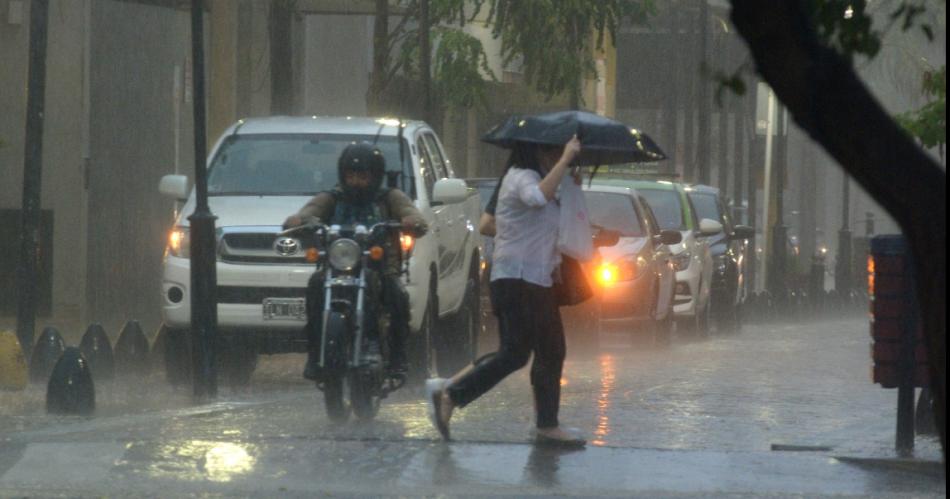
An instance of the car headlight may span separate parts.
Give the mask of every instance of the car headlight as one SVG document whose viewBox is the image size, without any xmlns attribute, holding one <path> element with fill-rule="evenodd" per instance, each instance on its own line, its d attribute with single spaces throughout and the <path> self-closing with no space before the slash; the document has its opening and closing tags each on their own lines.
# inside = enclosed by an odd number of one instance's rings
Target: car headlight
<svg viewBox="0 0 950 499">
<path fill-rule="evenodd" d="M 685 251 L 673 257 L 674 268 L 677 272 L 685 270 L 689 267 L 692 256 L 689 251 Z"/>
<path fill-rule="evenodd" d="M 358 263 L 362 252 L 358 243 L 350 239 L 339 239 L 332 243 L 328 251 L 330 265 L 337 270 L 347 272 L 353 270 Z"/>
<path fill-rule="evenodd" d="M 167 250 L 170 255 L 181 258 L 190 258 L 190 235 L 189 228 L 185 227 L 176 227 L 169 233 Z"/>
<path fill-rule="evenodd" d="M 634 258 L 627 258 L 614 262 L 601 264 L 597 269 L 597 276 L 599 281 L 603 284 L 609 284 L 620 281 L 627 281 L 635 279 L 643 270 L 647 265 L 646 259 L 641 256 Z"/>
</svg>

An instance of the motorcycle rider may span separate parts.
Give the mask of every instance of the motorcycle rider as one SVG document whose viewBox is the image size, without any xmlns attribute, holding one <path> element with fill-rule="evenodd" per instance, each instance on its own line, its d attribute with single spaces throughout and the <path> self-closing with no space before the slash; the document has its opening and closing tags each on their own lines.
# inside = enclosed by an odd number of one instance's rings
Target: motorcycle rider
<svg viewBox="0 0 950 499">
<path fill-rule="evenodd" d="M 386 221 L 402 222 L 403 232 L 413 237 L 422 237 L 428 230 L 427 224 L 408 196 L 400 190 L 382 186 L 385 170 L 385 158 L 379 149 L 367 142 L 349 144 L 342 152 L 338 161 L 339 184 L 332 190 L 318 193 L 295 214 L 288 217 L 283 224 L 285 228 L 301 226 L 305 223 L 315 223 L 347 225 L 360 224 L 367 226 Z M 404 375 L 407 369 L 405 344 L 409 331 L 409 298 L 400 277 L 402 263 L 392 245 L 400 244 L 399 238 L 393 238 L 387 251 L 387 259 L 382 279 L 382 305 L 390 313 L 389 342 L 390 352 L 388 370 L 391 374 Z M 315 273 L 308 288 L 307 308 L 318 313 L 309 313 L 306 328 L 308 340 L 308 357 L 303 376 L 311 380 L 320 380 L 319 358 L 321 317 L 323 309 L 322 275 Z"/>
</svg>

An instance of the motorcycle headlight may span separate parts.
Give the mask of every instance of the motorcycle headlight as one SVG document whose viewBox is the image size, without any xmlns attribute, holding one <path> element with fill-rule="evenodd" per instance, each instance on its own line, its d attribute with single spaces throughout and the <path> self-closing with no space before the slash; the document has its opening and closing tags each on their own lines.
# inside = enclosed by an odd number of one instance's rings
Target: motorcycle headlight
<svg viewBox="0 0 950 499">
<path fill-rule="evenodd" d="M 685 270 L 689 267 L 692 255 L 689 251 L 685 251 L 673 257 L 674 268 L 677 272 Z"/>
<path fill-rule="evenodd" d="M 338 239 L 331 244 L 328 253 L 330 265 L 337 270 L 347 272 L 353 270 L 359 262 L 361 254 L 361 250 L 359 244 L 350 239 Z"/>
<path fill-rule="evenodd" d="M 168 253 L 175 257 L 184 258 L 190 258 L 190 239 L 189 228 L 185 227 L 175 227 L 169 234 L 167 249 Z"/>
</svg>

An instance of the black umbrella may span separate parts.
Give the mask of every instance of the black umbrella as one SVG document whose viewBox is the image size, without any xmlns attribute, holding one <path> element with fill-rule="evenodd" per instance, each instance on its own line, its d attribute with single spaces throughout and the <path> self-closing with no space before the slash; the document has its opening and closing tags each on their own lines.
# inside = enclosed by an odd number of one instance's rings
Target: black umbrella
<svg viewBox="0 0 950 499">
<path fill-rule="evenodd" d="M 482 141 L 505 148 L 512 148 L 517 142 L 524 142 L 545 145 L 563 145 L 576 133 L 581 143 L 581 152 L 574 164 L 578 166 L 596 166 L 612 164 L 659 161 L 667 157 L 651 138 L 641 131 L 614 120 L 592 113 L 581 111 L 564 111 L 531 116 L 512 116 L 485 135 Z"/>
</svg>

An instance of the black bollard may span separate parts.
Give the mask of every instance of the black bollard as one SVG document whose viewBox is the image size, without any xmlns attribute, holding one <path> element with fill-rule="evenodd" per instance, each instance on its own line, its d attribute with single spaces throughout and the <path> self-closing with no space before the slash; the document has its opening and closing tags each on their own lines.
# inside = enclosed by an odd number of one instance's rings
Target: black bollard
<svg viewBox="0 0 950 499">
<path fill-rule="evenodd" d="M 101 325 L 94 323 L 89 326 L 81 340 L 79 348 L 83 356 L 87 361 L 93 376 L 97 382 L 107 381 L 114 379 L 115 368 L 113 351 L 109 339 Z"/>
<path fill-rule="evenodd" d="M 66 346 L 64 341 L 59 331 L 54 327 L 46 327 L 42 332 L 33 350 L 29 367 L 29 378 L 31 383 L 38 384 L 47 382 L 53 369 L 65 350 Z"/>
<path fill-rule="evenodd" d="M 114 354 L 116 371 L 121 375 L 131 375 L 146 376 L 149 371 L 149 346 L 148 341 L 137 320 L 130 320 L 125 325 L 120 334 L 115 347 Z"/>
<path fill-rule="evenodd" d="M 54 367 L 47 386 L 46 404 L 47 412 L 52 414 L 91 415 L 95 409 L 95 389 L 91 371 L 89 365 L 78 348 L 68 346 Z"/>
</svg>

